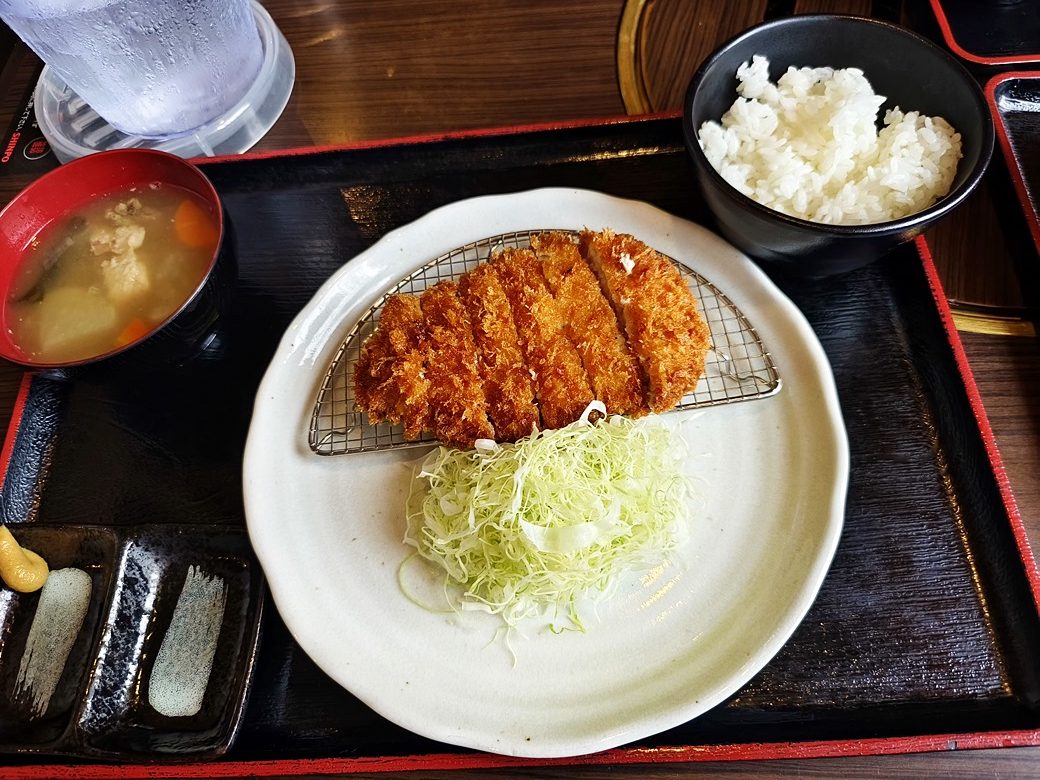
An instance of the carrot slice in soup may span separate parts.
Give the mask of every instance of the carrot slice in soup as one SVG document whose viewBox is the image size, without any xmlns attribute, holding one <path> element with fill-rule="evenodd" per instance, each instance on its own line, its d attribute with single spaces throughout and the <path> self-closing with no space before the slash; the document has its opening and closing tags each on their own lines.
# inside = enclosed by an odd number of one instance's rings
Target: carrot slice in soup
<svg viewBox="0 0 1040 780">
<path fill-rule="evenodd" d="M 151 326 L 141 318 L 135 318 L 123 329 L 117 337 L 115 343 L 115 347 L 123 347 L 143 337 L 151 330 Z"/>
<path fill-rule="evenodd" d="M 211 248 L 216 245 L 219 235 L 219 231 L 212 217 L 190 199 L 186 199 L 179 204 L 174 216 L 174 226 L 176 235 L 179 241 L 188 247 L 197 248 Z"/>
</svg>

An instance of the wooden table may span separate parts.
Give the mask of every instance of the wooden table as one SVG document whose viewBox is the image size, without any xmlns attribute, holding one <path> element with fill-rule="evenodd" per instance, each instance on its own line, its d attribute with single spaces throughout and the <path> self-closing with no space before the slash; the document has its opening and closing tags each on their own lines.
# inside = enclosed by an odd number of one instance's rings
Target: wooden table
<svg viewBox="0 0 1040 780">
<path fill-rule="evenodd" d="M 685 85 L 699 62 L 719 41 L 761 19 L 771 2 L 755 0 L 723 4 L 697 0 L 591 0 L 571 4 L 552 0 L 475 0 L 465 3 L 424 0 L 268 0 L 264 3 L 292 45 L 298 67 L 296 87 L 284 116 L 256 149 L 267 150 L 352 143 L 388 138 L 678 110 Z M 1040 544 L 1040 350 L 1029 314 L 1036 300 L 1038 259 L 1032 245 L 1019 234 L 1021 221 L 999 149 L 981 190 L 956 215 L 928 235 L 949 297 L 967 314 L 983 311 L 984 317 L 964 317 L 962 337 L 1033 545 Z M 698 775 L 852 777 L 984 776 L 1029 777 L 1040 775 L 1040 747 L 933 754 L 760 762 L 480 771 L 469 777 L 689 777 Z M 0 78 L 8 86 L 0 104 L 0 121 L 8 123 L 16 111 L 38 61 L 17 43 Z M 794 11 L 878 12 L 908 24 L 921 25 L 895 2 L 802 0 L 789 4 Z M 22 372 L 5 364 L 0 367 L 0 419 L 7 420 Z M 0 180 L 0 197 L 7 200 L 29 180 L 12 174 Z M 1013 315 L 1009 321 L 988 317 L 994 312 Z M 994 335 L 969 331 L 994 328 L 1005 333 Z"/>
</svg>

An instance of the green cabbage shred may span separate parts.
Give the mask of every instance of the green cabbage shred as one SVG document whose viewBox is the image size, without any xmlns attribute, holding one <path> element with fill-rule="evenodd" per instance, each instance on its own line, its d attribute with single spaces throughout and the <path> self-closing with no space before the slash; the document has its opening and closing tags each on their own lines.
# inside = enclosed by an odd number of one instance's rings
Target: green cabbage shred
<svg viewBox="0 0 1040 780">
<path fill-rule="evenodd" d="M 551 630 L 584 629 L 577 605 L 587 597 L 602 598 L 615 589 L 619 573 L 650 568 L 662 562 L 679 541 L 687 523 L 692 494 L 690 482 L 680 469 L 686 453 L 681 438 L 653 417 L 634 420 L 616 414 L 590 423 L 591 411 L 605 412 L 601 403 L 593 402 L 580 419 L 564 428 L 539 432 L 512 445 L 478 441 L 475 449 L 463 451 L 441 447 L 430 452 L 416 472 L 408 500 L 406 542 L 445 575 L 445 592 L 457 610 L 481 610 L 500 615 L 510 628 L 529 618 L 549 617 Z"/>
</svg>

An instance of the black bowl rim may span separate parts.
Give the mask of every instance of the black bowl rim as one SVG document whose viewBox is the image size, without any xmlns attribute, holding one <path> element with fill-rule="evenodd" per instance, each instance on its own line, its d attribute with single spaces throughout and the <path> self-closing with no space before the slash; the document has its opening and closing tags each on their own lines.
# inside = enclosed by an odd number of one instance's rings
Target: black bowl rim
<svg viewBox="0 0 1040 780">
<path fill-rule="evenodd" d="M 911 30 L 889 22 L 855 15 L 835 14 L 807 14 L 764 21 L 748 28 L 721 44 L 700 66 L 689 83 L 683 102 L 683 128 L 686 147 L 697 166 L 707 170 L 707 174 L 730 196 L 766 218 L 772 218 L 790 226 L 838 237 L 863 237 L 896 234 L 922 226 L 941 217 L 961 204 L 978 185 L 990 162 L 995 142 L 995 128 L 983 91 L 973 76 L 957 59 L 933 42 Z M 766 206 L 742 193 L 726 180 L 707 159 L 700 146 L 692 116 L 692 103 L 706 72 L 731 48 L 762 32 L 785 26 L 812 23 L 852 24 L 884 28 L 895 34 L 914 40 L 937 56 L 946 60 L 969 86 L 983 126 L 983 136 L 978 157 L 971 172 L 961 185 L 925 209 L 895 220 L 873 223 L 846 225 L 816 222 L 789 215 Z"/>
</svg>

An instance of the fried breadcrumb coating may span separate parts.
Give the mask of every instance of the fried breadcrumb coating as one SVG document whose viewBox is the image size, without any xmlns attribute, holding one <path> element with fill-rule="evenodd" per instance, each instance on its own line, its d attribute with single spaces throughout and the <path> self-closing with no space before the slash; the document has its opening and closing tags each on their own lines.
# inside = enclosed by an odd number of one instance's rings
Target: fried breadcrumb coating
<svg viewBox="0 0 1040 780">
<path fill-rule="evenodd" d="M 594 398 L 591 387 L 577 351 L 564 331 L 565 315 L 560 310 L 545 280 L 539 263 L 533 252 L 527 249 L 507 249 L 490 261 L 506 293 L 517 329 L 521 335 L 521 346 L 537 395 L 537 402 L 545 428 L 560 428 L 579 418 L 585 408 Z"/>
<path fill-rule="evenodd" d="M 703 372 L 706 353 L 710 345 L 710 332 L 684 279 L 673 263 L 649 246 L 630 235 L 616 234 L 609 230 L 594 232 L 585 230 L 580 237 L 581 251 L 593 269 L 625 330 L 629 344 L 638 358 L 647 381 L 649 405 L 653 412 L 663 412 L 675 406 L 685 394 L 694 390 Z"/>
<path fill-rule="evenodd" d="M 387 422 L 404 425 L 406 439 L 416 439 L 429 427 L 430 407 L 428 400 L 429 382 L 426 377 L 425 360 L 427 345 L 419 300 L 415 295 L 391 295 L 383 305 L 376 331 L 364 343 L 354 371 L 354 387 L 356 406 L 367 414 L 371 423 Z"/>
<path fill-rule="evenodd" d="M 565 331 L 577 349 L 597 399 L 603 402 L 610 413 L 638 416 L 646 414 L 648 409 L 638 362 L 631 350 L 613 310 L 601 291 L 596 277 L 581 255 L 575 242 L 567 234 L 552 232 L 532 236 L 531 245 L 542 265 L 543 270 L 559 309 L 565 313 Z"/>
<path fill-rule="evenodd" d="M 471 447 L 476 439 L 496 437 L 488 418 L 488 407 L 478 367 L 478 354 L 469 317 L 457 293 L 457 283 L 445 280 L 423 292 L 420 299 L 430 354 L 427 366 L 428 396 L 430 407 L 430 431 L 443 443 L 464 448 Z"/>
<path fill-rule="evenodd" d="M 447 445 L 467 448 L 483 437 L 507 443 L 531 434 L 537 427 L 560 428 L 578 419 L 591 400 L 603 400 L 608 412 L 636 416 L 670 409 L 699 384 L 711 333 L 683 276 L 670 260 L 631 235 L 585 230 L 577 241 L 561 231 L 532 235 L 530 249 L 506 249 L 453 281 L 441 281 L 418 296 L 395 293 L 384 304 L 376 331 L 364 342 L 354 373 L 355 401 L 371 422 L 401 423 L 410 440 L 427 431 Z"/>
<path fill-rule="evenodd" d="M 479 374 L 485 388 L 489 415 L 498 441 L 514 441 L 531 434 L 540 424 L 539 410 L 535 403 L 535 391 L 523 355 L 507 297 L 492 266 L 484 263 L 462 276 L 459 281 L 460 298 L 469 314 L 479 354 Z"/>
</svg>

